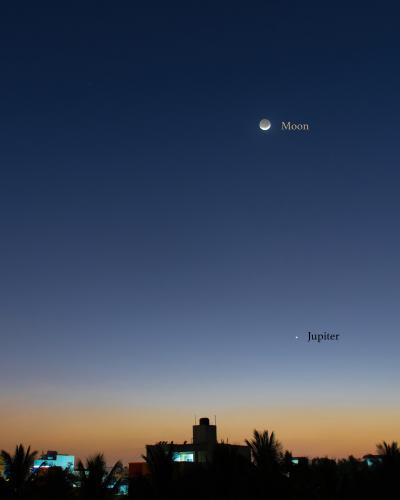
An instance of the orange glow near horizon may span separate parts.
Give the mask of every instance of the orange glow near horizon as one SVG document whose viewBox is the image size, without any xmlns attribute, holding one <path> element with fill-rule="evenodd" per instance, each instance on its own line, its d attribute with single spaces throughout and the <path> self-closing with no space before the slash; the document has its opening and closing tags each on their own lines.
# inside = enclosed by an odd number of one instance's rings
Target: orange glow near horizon
<svg viewBox="0 0 400 500">
<path fill-rule="evenodd" d="M 8 405 L 3 412 L 0 447 L 11 451 L 20 442 L 37 450 L 57 449 L 61 453 L 70 453 L 82 459 L 101 450 L 109 463 L 121 458 L 124 463 L 140 460 L 146 445 L 162 440 L 178 442 L 190 441 L 194 416 L 186 410 L 180 412 L 158 408 L 85 408 L 81 407 L 56 408 L 49 406 L 32 408 L 28 411 L 21 406 Z M 398 440 L 398 423 L 400 416 L 400 408 L 371 409 L 367 408 L 292 408 L 287 406 L 280 408 L 231 409 L 217 412 L 218 439 L 240 444 L 251 438 L 253 429 L 274 431 L 278 439 L 296 456 L 327 456 L 337 458 L 346 457 L 351 454 L 357 457 L 374 452 L 377 442 Z M 203 412 L 197 416 L 209 416 L 213 421 L 213 415 Z"/>
</svg>

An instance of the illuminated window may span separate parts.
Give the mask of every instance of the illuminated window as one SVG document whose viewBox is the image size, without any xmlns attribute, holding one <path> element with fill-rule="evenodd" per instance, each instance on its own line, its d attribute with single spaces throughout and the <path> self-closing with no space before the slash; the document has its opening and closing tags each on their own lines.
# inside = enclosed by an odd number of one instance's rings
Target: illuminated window
<svg viewBox="0 0 400 500">
<path fill-rule="evenodd" d="M 175 452 L 173 458 L 174 461 L 177 462 L 194 462 L 194 452 Z"/>
<path fill-rule="evenodd" d="M 75 457 L 68 455 L 57 455 L 54 459 L 54 457 L 49 458 L 45 457 L 35 460 L 33 465 L 34 469 L 40 468 L 59 467 L 65 470 L 74 470 L 74 465 Z"/>
</svg>

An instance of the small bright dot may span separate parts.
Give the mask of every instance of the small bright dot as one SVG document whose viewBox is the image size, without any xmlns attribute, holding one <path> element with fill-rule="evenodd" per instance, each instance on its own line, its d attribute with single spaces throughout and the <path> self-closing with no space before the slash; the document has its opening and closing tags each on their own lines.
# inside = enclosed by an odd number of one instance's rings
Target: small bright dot
<svg viewBox="0 0 400 500">
<path fill-rule="evenodd" d="M 299 337 L 297 336 L 294 338 L 299 339 Z"/>
</svg>

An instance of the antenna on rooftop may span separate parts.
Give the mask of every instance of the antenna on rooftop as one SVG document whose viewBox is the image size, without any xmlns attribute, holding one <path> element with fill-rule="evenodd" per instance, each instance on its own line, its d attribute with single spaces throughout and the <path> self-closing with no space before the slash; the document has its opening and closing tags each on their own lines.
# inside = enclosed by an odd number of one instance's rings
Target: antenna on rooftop
<svg viewBox="0 0 400 500">
<path fill-rule="evenodd" d="M 197 418 L 195 414 L 194 416 L 194 422 L 196 426 L 197 424 Z"/>
<path fill-rule="evenodd" d="M 216 414 L 215 416 L 214 414 L 214 424 L 216 427 L 217 423 Z"/>
</svg>

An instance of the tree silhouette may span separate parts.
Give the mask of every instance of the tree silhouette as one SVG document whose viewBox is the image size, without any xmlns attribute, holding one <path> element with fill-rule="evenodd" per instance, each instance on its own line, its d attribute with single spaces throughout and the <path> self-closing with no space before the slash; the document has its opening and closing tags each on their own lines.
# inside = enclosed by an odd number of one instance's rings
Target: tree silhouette
<svg viewBox="0 0 400 500">
<path fill-rule="evenodd" d="M 393 442 L 390 444 L 385 441 L 383 441 L 383 442 L 376 445 L 377 450 L 378 454 L 382 456 L 383 460 L 387 459 L 392 460 L 398 460 L 400 457 L 400 449 L 397 442 Z"/>
<path fill-rule="evenodd" d="M 283 448 L 281 443 L 276 438 L 274 432 L 269 433 L 268 431 L 260 432 L 254 429 L 253 434 L 253 438 L 251 441 L 247 440 L 245 442 L 250 448 L 254 465 L 258 468 L 268 472 L 276 471 L 279 467 L 282 461 L 283 455 Z"/>
<path fill-rule="evenodd" d="M 9 490 L 11 498 L 19 499 L 24 497 L 25 494 L 33 479 L 32 470 L 33 464 L 38 451 L 31 452 L 29 445 L 26 452 L 24 446 L 21 444 L 16 446 L 14 455 L 11 455 L 3 449 L 1 452 L 1 456 L 3 460 L 4 468 L 4 475 L 7 480 L 7 489 Z"/>
<path fill-rule="evenodd" d="M 105 459 L 103 454 L 99 453 L 91 457 L 87 458 L 85 466 L 81 460 L 78 461 L 77 468 L 79 474 L 80 490 L 80 497 L 86 500 L 104 500 L 110 497 L 118 491 L 120 480 L 116 478 L 116 474 L 122 472 L 123 468 L 121 461 L 117 461 L 112 468 L 110 472 L 107 472 Z"/>
<path fill-rule="evenodd" d="M 261 498 L 265 497 L 269 498 L 278 495 L 286 495 L 287 483 L 286 478 L 283 474 L 283 449 L 282 445 L 276 438 L 274 432 L 262 431 L 253 430 L 253 437 L 250 441 L 246 439 L 246 444 L 250 447 L 252 459 L 255 471 L 253 483 L 255 490 L 258 491 L 257 495 Z"/>
<path fill-rule="evenodd" d="M 398 478 L 400 475 L 400 451 L 397 442 L 388 443 L 384 441 L 376 446 L 377 451 L 381 458 L 381 464 L 378 466 L 379 482 L 382 486 L 381 492 L 388 497 L 394 497 L 398 496 Z"/>
<path fill-rule="evenodd" d="M 42 500 L 66 500 L 72 497 L 73 490 L 73 486 L 76 480 L 75 476 L 69 471 L 57 466 L 53 467 L 49 467 L 38 473 L 34 482 L 33 495 L 33 499 Z"/>
<path fill-rule="evenodd" d="M 378 456 L 369 456 L 372 460 L 350 458 L 338 460 L 319 458 L 294 461 L 291 452 L 283 453 L 283 448 L 273 432 L 255 430 L 251 440 L 246 440 L 252 456 L 251 463 L 242 449 L 222 443 L 216 445 L 208 462 L 196 463 L 174 463 L 174 443 L 160 442 L 154 446 L 148 446 L 146 460 L 150 474 L 131 478 L 129 484 L 129 498 L 136 500 L 172 500 L 189 498 L 193 500 L 265 500 L 269 499 L 292 500 L 353 500 L 359 498 L 369 500 L 399 498 L 400 449 L 397 443 L 383 441 L 376 445 Z M 109 472 L 103 454 L 96 454 L 84 462 L 78 461 L 76 474 L 58 467 L 44 467 L 32 472 L 36 452 L 19 444 L 12 455 L 3 450 L 0 457 L 5 472 L 0 478 L 0 500 L 111 500 L 119 492 L 123 480 L 118 475 L 122 470 L 122 464 L 118 461 Z"/>
</svg>

